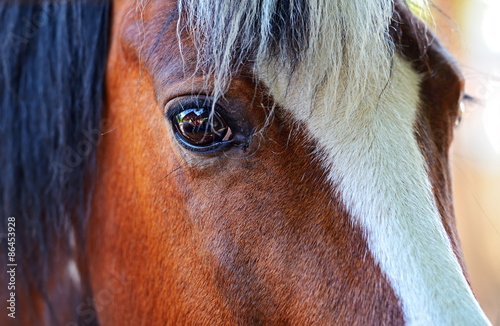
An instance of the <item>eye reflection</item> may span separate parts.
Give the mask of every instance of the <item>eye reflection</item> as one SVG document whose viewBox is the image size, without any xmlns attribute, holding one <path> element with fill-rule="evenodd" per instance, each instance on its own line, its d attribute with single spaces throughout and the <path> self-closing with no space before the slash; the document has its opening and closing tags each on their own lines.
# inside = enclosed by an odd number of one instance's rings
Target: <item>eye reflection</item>
<svg viewBox="0 0 500 326">
<path fill-rule="evenodd" d="M 193 146 L 202 147 L 229 140 L 231 133 L 230 129 L 217 111 L 214 111 L 212 117 L 210 117 L 211 107 L 200 107 L 187 109 L 177 114 L 173 119 L 173 123 L 178 133 L 184 141 Z"/>
</svg>

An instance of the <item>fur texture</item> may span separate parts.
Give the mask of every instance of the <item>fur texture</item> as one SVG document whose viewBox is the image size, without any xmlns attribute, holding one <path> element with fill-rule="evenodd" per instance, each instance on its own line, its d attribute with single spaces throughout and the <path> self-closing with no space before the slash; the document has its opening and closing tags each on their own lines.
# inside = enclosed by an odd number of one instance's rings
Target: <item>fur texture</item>
<svg viewBox="0 0 500 326">
<path fill-rule="evenodd" d="M 275 96 L 286 103 L 284 107 L 292 111 L 295 117 L 307 117 L 306 123 L 311 136 L 320 144 L 319 155 L 324 158 L 324 165 L 329 171 L 330 182 L 338 187 L 343 203 L 350 212 L 354 222 L 359 224 L 364 231 L 372 253 L 402 302 L 406 322 L 411 325 L 437 324 L 442 325 L 464 324 L 479 325 L 488 323 L 469 287 L 454 253 L 435 204 L 424 160 L 414 135 L 414 126 L 419 108 L 419 92 L 420 78 L 411 66 L 396 55 L 394 59 L 393 77 L 380 97 L 371 94 L 357 110 L 332 105 L 322 106 L 325 100 L 319 97 L 314 109 L 294 104 L 301 96 L 300 91 Z M 323 96 L 330 98 L 326 90 Z"/>
<path fill-rule="evenodd" d="M 100 173 L 89 231 L 89 264 L 96 296 L 112 290 L 116 296 L 99 307 L 99 320 L 109 324 L 151 322 L 160 324 L 203 320 L 207 324 L 286 322 L 309 324 L 342 320 L 349 324 L 400 324 L 404 320 L 409 324 L 488 324 L 466 282 L 435 203 L 428 170 L 415 135 L 416 120 L 421 111 L 421 76 L 396 50 L 389 32 L 394 2 L 390 0 L 289 1 L 275 0 L 209 1 L 181 0 L 177 2 L 153 1 L 160 9 L 168 3 L 168 19 L 149 14 L 161 22 L 145 28 L 141 46 L 136 48 L 121 33 L 123 13 L 129 8 L 126 2 L 116 2 L 112 29 L 114 44 L 107 72 L 108 114 L 120 127 L 103 141 Z M 67 163 L 68 151 L 78 149 L 82 131 L 96 131 L 102 105 L 107 44 L 109 7 L 107 2 L 36 2 L 22 5 L 8 2 L 0 6 L 3 36 L 0 81 L 2 96 L 1 137 L 7 141 L 0 158 L 3 178 L 0 195 L 3 215 L 20 217 L 18 251 L 24 262 L 25 289 L 21 304 L 25 324 L 99 323 L 91 302 L 83 312 L 76 309 L 88 295 L 77 289 L 90 281 L 80 257 L 72 258 L 74 248 L 83 248 L 83 235 L 93 183 L 86 181 L 94 166 L 93 150 L 68 173 L 50 168 L 52 163 Z M 203 170 L 185 166 L 170 139 L 164 117 L 154 101 L 154 88 L 166 81 L 195 80 L 200 73 L 216 98 L 225 98 L 249 126 L 263 125 L 264 113 L 253 104 L 271 96 L 282 110 L 269 124 L 272 141 L 261 147 L 254 144 L 255 156 L 242 155 L 238 161 L 223 157 L 217 166 L 205 163 Z M 44 10 L 51 13 L 47 24 L 12 44 L 11 34 L 23 35 L 25 22 Z M 171 75 L 183 54 L 195 48 L 196 58 L 184 62 L 184 76 Z M 135 61 L 130 53 L 141 52 L 142 47 L 156 53 L 155 60 Z M 193 93 L 192 89 L 163 87 L 166 98 Z M 146 67 L 152 71 L 140 86 L 148 89 L 136 97 L 137 83 Z M 122 281 L 106 284 L 116 264 Z M 250 66 L 255 79 L 244 80 L 237 74 Z M 146 114 L 136 115 L 131 109 L 138 99 Z M 176 31 L 168 29 L 174 18 L 179 18 Z M 166 37 L 174 46 L 164 48 Z M 70 239 L 74 228 L 77 245 Z M 132 28 L 132 38 L 141 33 Z M 426 153 L 431 161 L 435 152 Z"/>
<path fill-rule="evenodd" d="M 329 174 L 332 187 L 336 185 L 343 203 L 352 215 L 352 222 L 359 224 L 364 231 L 372 253 L 401 300 L 407 324 L 488 324 L 465 279 L 435 204 L 423 156 L 419 149 L 414 131 L 419 105 L 421 78 L 411 65 L 395 54 L 395 49 L 388 32 L 394 1 L 241 1 L 236 5 L 228 1 L 179 1 L 179 12 L 193 34 L 198 53 L 198 61 L 206 76 L 214 78 L 215 97 L 223 95 L 234 73 L 245 60 L 251 59 L 256 76 L 268 86 L 273 97 L 297 121 L 306 125 L 311 138 L 319 144 L 317 152 Z"/>
</svg>

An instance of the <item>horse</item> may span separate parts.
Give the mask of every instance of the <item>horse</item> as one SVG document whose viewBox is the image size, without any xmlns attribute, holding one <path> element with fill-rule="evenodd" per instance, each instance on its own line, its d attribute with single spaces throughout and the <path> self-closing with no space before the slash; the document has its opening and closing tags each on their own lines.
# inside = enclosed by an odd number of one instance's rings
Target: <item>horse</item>
<svg viewBox="0 0 500 326">
<path fill-rule="evenodd" d="M 460 118 L 464 81 L 456 63 L 429 28 L 410 9 L 412 4 L 398 0 L 210 0 L 86 1 L 38 0 L 34 1 L 6 1 L 0 4 L 1 30 L 1 155 L 2 267 L 1 300 L 7 307 L 0 316 L 1 325 L 228 325 L 233 324 L 358 325 L 491 325 L 471 291 L 455 225 L 448 154 L 456 120 Z"/>
</svg>

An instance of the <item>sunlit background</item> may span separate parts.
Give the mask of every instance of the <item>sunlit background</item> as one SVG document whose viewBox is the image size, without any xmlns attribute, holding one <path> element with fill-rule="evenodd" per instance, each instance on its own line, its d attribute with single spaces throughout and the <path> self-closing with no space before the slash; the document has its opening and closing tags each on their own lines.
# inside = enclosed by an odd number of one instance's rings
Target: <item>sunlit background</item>
<svg viewBox="0 0 500 326">
<path fill-rule="evenodd" d="M 463 121 L 456 131 L 454 144 L 451 152 L 454 183 L 454 196 L 458 227 L 461 238 L 463 250 L 474 292 L 493 325 L 500 326 L 500 0 L 435 0 L 432 10 L 435 21 L 433 25 L 445 45 L 456 58 L 466 79 L 466 93 L 476 99 L 477 103 L 467 103 Z"/>
</svg>

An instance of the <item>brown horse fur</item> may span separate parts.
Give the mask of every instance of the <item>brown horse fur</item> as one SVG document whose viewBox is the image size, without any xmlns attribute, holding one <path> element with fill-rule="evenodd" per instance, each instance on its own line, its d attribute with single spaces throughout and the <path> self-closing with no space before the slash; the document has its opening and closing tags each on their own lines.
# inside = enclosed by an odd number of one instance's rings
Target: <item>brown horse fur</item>
<svg viewBox="0 0 500 326">
<path fill-rule="evenodd" d="M 201 76 L 196 74 L 196 51 L 187 35 L 183 35 L 183 62 L 180 56 L 175 24 L 168 26 L 159 44 L 153 49 L 157 34 L 143 31 L 159 31 L 170 13 L 175 10 L 173 4 L 151 0 L 138 23 L 128 3 L 116 7 L 107 82 L 108 89 L 107 118 L 119 127 L 105 136 L 99 155 L 100 169 L 93 217 L 89 226 L 92 285 L 94 290 L 105 289 L 109 270 L 114 269 L 125 273 L 131 285 L 115 296 L 98 314 L 102 324 L 209 324 L 308 324 L 383 325 L 404 323 L 399 301 L 368 250 L 361 230 L 351 222 L 335 190 L 328 187 L 322 165 L 312 157 L 316 144 L 307 140 L 300 124 L 295 124 L 279 106 L 271 119 L 267 117 L 273 101 L 263 85 L 255 83 L 251 70 L 243 66 L 239 74 L 234 77 L 223 100 L 230 111 L 258 131 L 265 125 L 264 132 L 255 135 L 247 150 L 235 149 L 221 157 L 201 158 L 186 152 L 177 145 L 165 120 L 163 105 L 176 96 L 209 92 Z M 428 165 L 436 200 L 447 232 L 461 261 L 453 217 L 447 154 L 462 88 L 461 78 L 454 65 L 433 35 L 400 3 L 395 8 L 400 51 L 424 77 L 421 93 L 425 103 L 415 126 L 415 132 Z"/>
<path fill-rule="evenodd" d="M 317 156 L 319 144 L 307 135 L 307 127 L 276 101 L 266 83 L 257 79 L 250 59 L 240 63 L 218 103 L 250 134 L 248 143 L 229 149 L 221 155 L 200 155 L 192 153 L 177 144 L 165 115 L 171 101 L 183 96 L 210 95 L 213 89 L 213 79 L 208 82 L 199 68 L 196 46 L 188 30 L 181 29 L 182 56 L 179 49 L 176 3 L 169 1 L 151 0 L 138 12 L 133 2 L 116 0 L 113 4 L 111 43 L 106 76 L 106 129 L 98 149 L 98 168 L 90 220 L 86 228 L 88 261 L 78 265 L 82 283 L 91 282 L 92 300 L 83 300 L 73 313 L 83 323 L 99 323 L 103 325 L 206 325 L 244 324 L 401 325 L 406 323 L 401 300 L 370 250 L 366 232 L 353 219 L 341 196 L 339 186 L 330 184 L 324 162 Z M 454 220 L 448 153 L 463 87 L 463 80 L 453 61 L 434 36 L 400 1 L 396 1 L 389 31 L 398 55 L 409 63 L 422 79 L 420 90 L 421 105 L 414 126 L 414 134 L 426 165 L 434 199 L 457 260 L 466 274 Z M 29 315 L 48 324 L 45 311 L 34 309 Z M 41 307 L 42 298 L 36 295 L 32 300 Z"/>
</svg>

